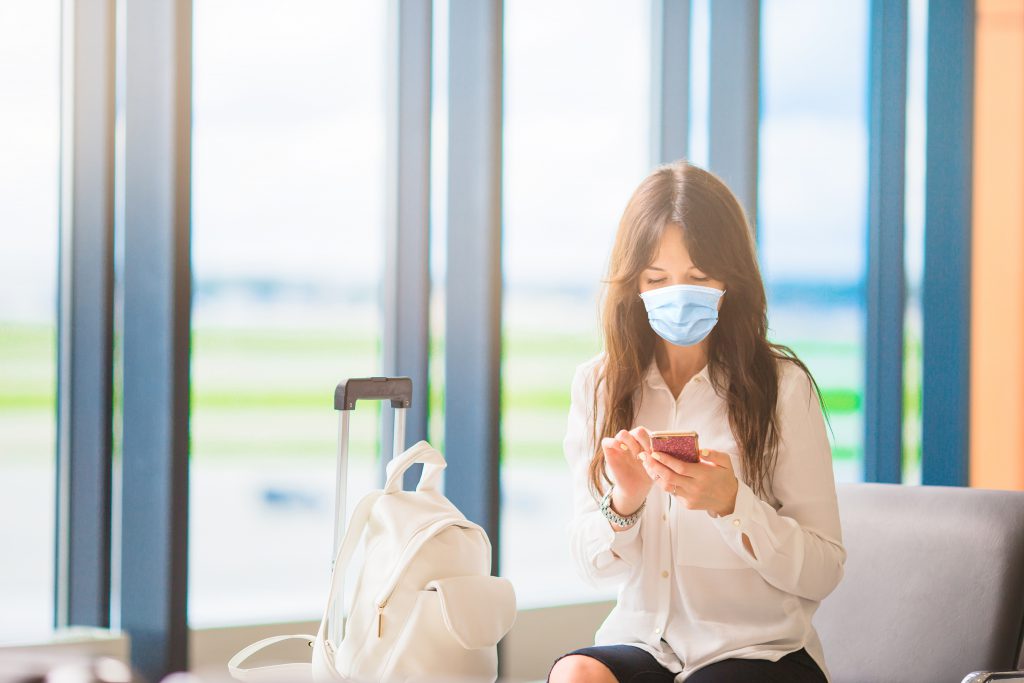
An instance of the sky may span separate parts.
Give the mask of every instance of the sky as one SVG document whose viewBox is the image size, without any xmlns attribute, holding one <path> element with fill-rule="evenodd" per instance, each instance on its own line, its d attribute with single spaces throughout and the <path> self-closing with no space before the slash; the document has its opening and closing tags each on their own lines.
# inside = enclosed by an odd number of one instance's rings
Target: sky
<svg viewBox="0 0 1024 683">
<path fill-rule="evenodd" d="M 387 140 L 387 3 L 323 0 L 196 0 L 194 14 L 193 266 L 197 285 L 252 280 L 341 288 L 377 286 L 383 265 Z M 633 189 L 650 169 L 650 4 L 644 0 L 509 0 L 506 5 L 503 258 L 509 291 L 549 286 L 589 289 L 600 278 L 618 220 Z M 760 249 L 766 279 L 855 283 L 863 276 L 866 181 L 867 2 L 822 3 L 811 0 L 767 0 L 763 3 Z M 1 0 L 0 11 L 0 240 L 0 319 L 52 318 L 56 275 L 59 144 L 60 9 L 57 0 Z M 447 2 L 436 2 L 433 158 L 433 268 L 440 279 L 446 267 L 444 235 L 447 55 L 444 49 Z M 919 273 L 923 130 L 920 37 L 912 32 L 908 142 L 908 269 Z M 694 0 L 693 158 L 706 154 L 706 32 L 707 0 Z M 912 24 L 923 25 L 923 0 L 912 1 Z"/>
</svg>

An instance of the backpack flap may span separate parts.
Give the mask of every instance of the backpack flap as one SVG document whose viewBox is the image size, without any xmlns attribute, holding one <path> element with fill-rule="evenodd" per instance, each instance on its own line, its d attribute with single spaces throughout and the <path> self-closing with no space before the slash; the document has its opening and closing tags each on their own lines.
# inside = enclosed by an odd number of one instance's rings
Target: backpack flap
<svg viewBox="0 0 1024 683">
<path fill-rule="evenodd" d="M 428 583 L 425 589 L 438 591 L 445 625 L 458 642 L 466 649 L 476 649 L 495 646 L 510 630 L 516 618 L 516 600 L 512 584 L 505 578 L 486 576 L 465 576 L 435 580 Z"/>
</svg>

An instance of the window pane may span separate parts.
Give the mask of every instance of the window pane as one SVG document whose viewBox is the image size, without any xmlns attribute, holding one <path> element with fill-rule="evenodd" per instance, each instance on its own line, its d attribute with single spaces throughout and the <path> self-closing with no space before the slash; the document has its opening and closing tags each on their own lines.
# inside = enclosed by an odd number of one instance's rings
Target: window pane
<svg viewBox="0 0 1024 683">
<path fill-rule="evenodd" d="M 505 277 L 503 385 L 502 574 L 514 582 L 520 606 L 608 597 L 585 586 L 576 575 L 568 553 L 567 525 L 571 517 L 571 481 L 562 450 L 573 370 L 599 351 L 596 299 L 617 223 L 633 190 L 649 170 L 650 13 L 648 3 L 512 0 L 506 4 L 505 182 L 504 264 Z"/>
<path fill-rule="evenodd" d="M 428 424 L 428 439 L 434 447 L 444 453 L 444 425 L 445 349 L 444 345 L 446 312 L 447 189 L 448 155 L 448 68 L 449 0 L 435 0 L 433 4 L 432 31 L 432 69 L 430 203 L 430 269 L 431 285 L 428 326 L 430 338 L 428 379 L 429 389 Z"/>
<path fill-rule="evenodd" d="M 902 481 L 906 484 L 921 484 L 921 419 L 923 362 L 922 351 L 923 322 L 921 308 L 924 251 L 925 169 L 925 102 L 927 15 L 928 9 L 927 0 L 909 0 L 908 5 L 908 48 L 906 154 L 905 260 L 906 302 L 904 333 L 904 388 Z"/>
<path fill-rule="evenodd" d="M 0 521 L 0 606 L 0 641 L 24 640 L 50 630 L 53 624 L 55 491 L 56 286 L 58 257 L 59 155 L 60 129 L 60 2 L 24 0 L 0 3 L 0 90 L 5 94 L 0 109 L 0 257 Z"/>
<path fill-rule="evenodd" d="M 323 610 L 332 547 L 337 415 L 333 409 L 333 388 L 343 377 L 379 375 L 380 320 L 378 302 L 383 243 L 385 108 L 385 3 L 196 0 L 194 14 L 193 262 L 194 266 L 192 428 L 189 613 L 192 625 L 317 618 Z M 377 403 L 366 403 L 353 413 L 348 507 L 376 483 L 373 459 L 378 449 Z"/>
<path fill-rule="evenodd" d="M 760 125 L 759 222 L 760 258 L 768 292 L 770 337 L 793 348 L 809 367 L 823 391 L 834 435 L 833 454 L 837 480 L 859 480 L 862 475 L 863 445 L 864 302 L 863 291 L 866 264 L 867 60 L 867 0 L 839 3 L 819 3 L 802 0 L 765 0 L 762 4 L 762 116 Z"/>
</svg>

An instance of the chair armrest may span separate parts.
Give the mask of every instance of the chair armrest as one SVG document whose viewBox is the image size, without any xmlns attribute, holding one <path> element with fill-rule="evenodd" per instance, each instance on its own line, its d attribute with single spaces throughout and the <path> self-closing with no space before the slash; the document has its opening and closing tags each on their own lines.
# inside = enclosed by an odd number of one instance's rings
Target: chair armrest
<svg viewBox="0 0 1024 683">
<path fill-rule="evenodd" d="M 995 672 L 973 672 L 969 674 L 963 679 L 961 683 L 987 683 L 999 681 L 1024 683 L 1024 670 L 1019 670 L 1015 671 Z"/>
</svg>

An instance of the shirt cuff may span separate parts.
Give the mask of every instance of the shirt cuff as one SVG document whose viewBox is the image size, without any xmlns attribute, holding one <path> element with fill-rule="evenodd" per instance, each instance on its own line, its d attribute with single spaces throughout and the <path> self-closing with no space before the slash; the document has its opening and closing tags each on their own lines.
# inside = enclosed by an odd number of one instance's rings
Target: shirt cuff
<svg viewBox="0 0 1024 683">
<path fill-rule="evenodd" d="M 713 521 L 727 542 L 733 549 L 750 562 L 757 561 L 745 548 L 742 541 L 742 534 L 750 530 L 753 525 L 752 515 L 756 497 L 750 487 L 737 477 L 738 485 L 734 509 L 731 514 L 714 517 Z"/>
<path fill-rule="evenodd" d="M 637 564 L 640 559 L 640 527 L 643 520 L 643 516 L 632 526 L 622 531 L 617 531 L 613 529 L 610 523 L 601 513 L 597 512 L 599 531 L 594 553 L 600 565 L 610 564 L 613 559 L 610 555 L 607 560 L 603 562 L 599 559 L 608 551 L 631 565 Z"/>
<path fill-rule="evenodd" d="M 642 523 L 642 517 L 630 527 L 621 531 L 613 530 L 610 523 L 608 527 L 611 531 L 614 537 L 609 545 L 610 549 L 621 555 L 618 551 L 627 547 L 639 537 L 639 530 Z"/>
</svg>

